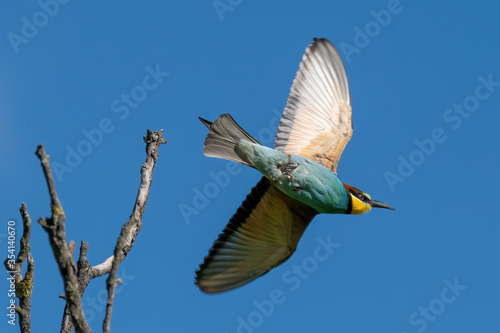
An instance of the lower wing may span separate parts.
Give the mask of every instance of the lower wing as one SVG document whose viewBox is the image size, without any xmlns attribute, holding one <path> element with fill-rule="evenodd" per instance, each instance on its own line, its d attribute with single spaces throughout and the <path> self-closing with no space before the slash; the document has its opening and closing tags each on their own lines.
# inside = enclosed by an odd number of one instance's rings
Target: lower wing
<svg viewBox="0 0 500 333">
<path fill-rule="evenodd" d="M 277 189 L 267 178 L 263 177 L 243 202 L 213 245 L 200 268 L 196 273 L 196 283 L 203 292 L 210 293 L 216 293 L 230 290 L 243 285 L 266 273 L 271 269 L 286 261 L 294 252 L 301 237 L 310 222 L 317 213 L 315 210 L 289 197 Z"/>
</svg>

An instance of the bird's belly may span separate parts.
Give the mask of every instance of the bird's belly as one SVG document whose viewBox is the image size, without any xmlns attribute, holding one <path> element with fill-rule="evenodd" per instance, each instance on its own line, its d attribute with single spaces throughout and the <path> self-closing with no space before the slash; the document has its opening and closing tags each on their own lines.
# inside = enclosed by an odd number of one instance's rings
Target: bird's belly
<svg viewBox="0 0 500 333">
<path fill-rule="evenodd" d="M 299 155 L 289 155 L 263 146 L 255 145 L 246 141 L 242 140 L 240 146 L 247 154 L 253 165 L 281 191 L 291 197 L 313 208 L 320 213 L 345 213 L 348 208 L 348 198 L 347 193 L 341 182 L 334 173 L 317 163 Z"/>
</svg>

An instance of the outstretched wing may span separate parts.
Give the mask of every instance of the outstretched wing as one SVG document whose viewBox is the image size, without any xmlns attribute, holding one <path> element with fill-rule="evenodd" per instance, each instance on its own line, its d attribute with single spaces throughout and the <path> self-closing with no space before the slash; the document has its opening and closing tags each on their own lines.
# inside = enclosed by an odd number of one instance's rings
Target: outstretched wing
<svg viewBox="0 0 500 333">
<path fill-rule="evenodd" d="M 217 293 L 233 289 L 243 285 L 259 277 L 288 259 L 294 252 L 303 233 L 317 212 L 311 208 L 285 195 L 269 182 L 267 178 L 263 177 L 246 198 L 213 245 L 200 268 L 196 273 L 196 283 L 203 292 L 210 293 Z"/>
<path fill-rule="evenodd" d="M 333 45 L 327 39 L 314 39 L 313 43 L 307 48 L 293 83 L 286 107 L 279 125 L 275 142 L 275 149 L 290 154 L 298 154 L 313 160 L 335 172 L 341 155 L 352 134 L 351 102 L 347 77 L 340 55 Z"/>
</svg>

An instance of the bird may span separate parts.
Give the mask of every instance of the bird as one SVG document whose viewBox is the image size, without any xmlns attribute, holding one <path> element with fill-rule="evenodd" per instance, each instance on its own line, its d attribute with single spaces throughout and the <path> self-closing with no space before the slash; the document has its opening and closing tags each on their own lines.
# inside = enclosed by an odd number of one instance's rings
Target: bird
<svg viewBox="0 0 500 333">
<path fill-rule="evenodd" d="M 223 114 L 213 122 L 199 118 L 209 131 L 204 143 L 204 155 L 233 161 L 254 168 L 262 174 L 262 178 L 247 196 L 216 240 L 195 275 L 195 283 L 201 291 L 209 294 L 225 292 L 247 284 L 289 259 L 294 252 L 305 230 L 317 214 L 363 214 L 375 207 L 396 210 L 387 204 L 371 199 L 369 194 L 343 182 L 337 177 L 337 166 L 341 155 L 352 134 L 352 116 L 351 99 L 346 72 L 339 53 L 330 41 L 323 38 L 314 38 L 312 43 L 307 47 L 292 85 L 283 114 L 278 126 L 274 149 L 266 147 L 241 128 L 229 114 Z"/>
</svg>

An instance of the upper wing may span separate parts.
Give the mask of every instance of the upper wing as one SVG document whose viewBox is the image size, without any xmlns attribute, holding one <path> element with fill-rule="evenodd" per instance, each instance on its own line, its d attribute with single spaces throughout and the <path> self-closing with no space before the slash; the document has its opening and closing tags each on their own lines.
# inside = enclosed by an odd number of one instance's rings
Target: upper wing
<svg viewBox="0 0 500 333">
<path fill-rule="evenodd" d="M 285 195 L 269 182 L 267 178 L 263 177 L 243 202 L 213 245 L 200 268 L 196 273 L 196 283 L 202 291 L 209 293 L 216 293 L 230 290 L 245 284 L 264 274 L 288 259 L 295 250 L 299 240 L 309 223 L 317 213 L 311 208 Z"/>
<path fill-rule="evenodd" d="M 291 154 L 297 154 L 312 159 L 336 173 L 337 164 L 344 149 L 352 134 L 351 103 L 348 82 L 344 67 L 339 54 L 333 45 L 327 39 L 314 39 L 313 43 L 307 48 L 293 83 L 285 109 L 279 125 L 275 142 L 275 149 Z"/>
</svg>

